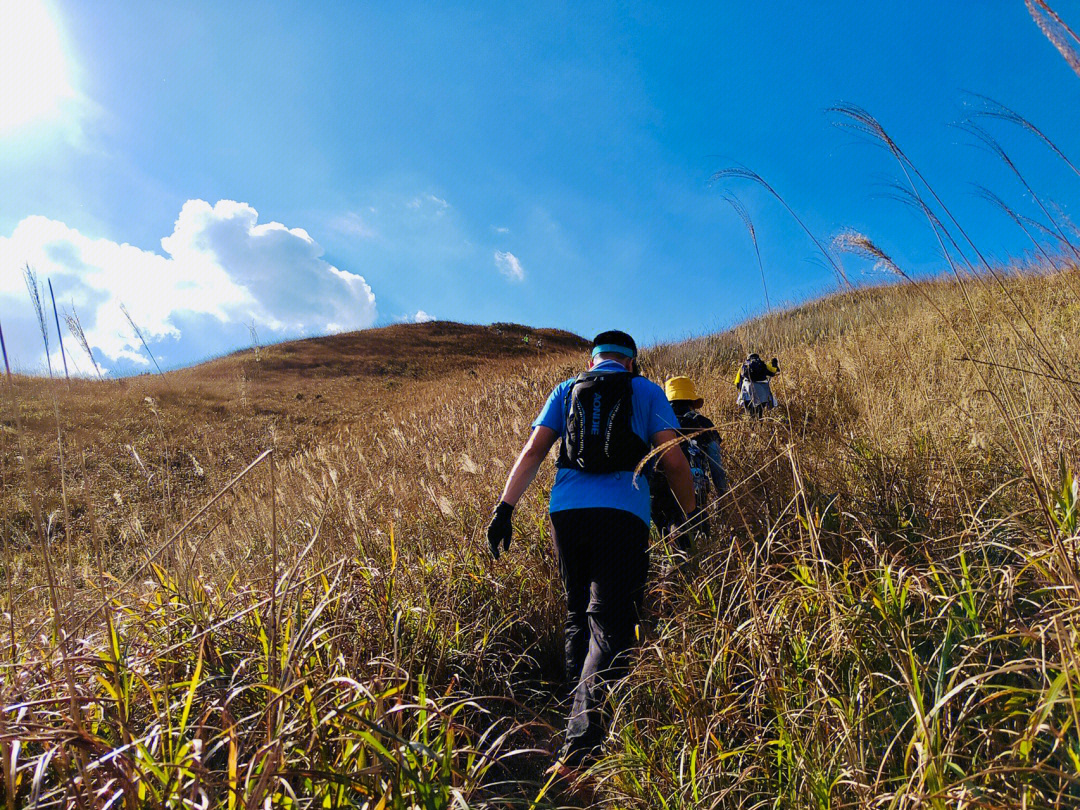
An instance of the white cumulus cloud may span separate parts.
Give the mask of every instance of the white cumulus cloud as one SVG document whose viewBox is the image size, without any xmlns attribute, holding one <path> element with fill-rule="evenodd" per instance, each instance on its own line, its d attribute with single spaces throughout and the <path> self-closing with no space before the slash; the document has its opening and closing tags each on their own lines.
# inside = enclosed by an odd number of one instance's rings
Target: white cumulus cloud
<svg viewBox="0 0 1080 810">
<path fill-rule="evenodd" d="M 519 259 L 513 253 L 495 250 L 494 255 L 495 265 L 500 272 L 512 281 L 523 281 L 525 276 L 525 271 Z"/>
<path fill-rule="evenodd" d="M 11 348 L 30 370 L 45 363 L 39 335 L 35 343 L 34 325 L 21 270 L 28 263 L 43 279 L 51 277 L 61 308 L 73 303 L 97 357 L 108 369 L 123 370 L 147 362 L 142 348 L 119 308 L 124 302 L 162 364 L 179 365 L 241 345 L 248 325 L 254 321 L 262 334 L 301 335 L 361 328 L 372 325 L 376 317 L 375 296 L 362 276 L 335 267 L 322 258 L 323 250 L 305 230 L 273 222 L 259 224 L 257 211 L 246 203 L 224 200 L 212 205 L 202 200 L 189 200 L 181 209 L 171 234 L 160 240 L 164 255 L 123 243 L 90 237 L 58 221 L 32 215 L 19 222 L 10 237 L 0 236 L 0 311 Z"/>
<path fill-rule="evenodd" d="M 414 314 L 405 314 L 398 316 L 394 319 L 396 323 L 412 324 L 413 323 L 419 324 L 431 322 L 437 320 L 434 316 L 421 309 Z"/>
</svg>

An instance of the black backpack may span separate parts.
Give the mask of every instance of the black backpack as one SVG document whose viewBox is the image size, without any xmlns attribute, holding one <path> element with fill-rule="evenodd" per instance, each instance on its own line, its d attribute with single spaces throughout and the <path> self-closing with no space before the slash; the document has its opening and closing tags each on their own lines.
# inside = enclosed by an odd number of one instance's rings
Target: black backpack
<svg viewBox="0 0 1080 810">
<path fill-rule="evenodd" d="M 689 465 L 697 505 L 705 504 L 712 489 L 711 466 L 704 448 L 711 441 L 720 441 L 710 420 L 691 410 L 684 413 L 677 413 L 679 424 L 678 434 L 683 438 L 679 445 Z M 660 526 L 682 523 L 682 513 L 662 470 L 655 468 L 650 472 L 650 489 L 653 500 L 653 520 Z"/>
<path fill-rule="evenodd" d="M 623 471 L 633 471 L 649 451 L 649 444 L 632 430 L 632 381 L 634 375 L 629 372 L 593 371 L 579 375 L 566 395 L 565 430 L 557 466 L 589 473 L 609 473 Z"/>
<path fill-rule="evenodd" d="M 752 382 L 763 382 L 769 379 L 768 369 L 764 361 L 759 357 L 753 357 L 748 360 L 744 366 L 745 370 L 744 376 L 749 378 Z"/>
<path fill-rule="evenodd" d="M 709 460 L 704 448 L 708 441 L 718 440 L 711 421 L 692 410 L 678 416 L 680 427 L 679 433 L 684 437 L 680 445 L 687 459 L 690 469 L 697 501 L 699 505 L 704 503 L 711 488 L 711 476 Z"/>
</svg>

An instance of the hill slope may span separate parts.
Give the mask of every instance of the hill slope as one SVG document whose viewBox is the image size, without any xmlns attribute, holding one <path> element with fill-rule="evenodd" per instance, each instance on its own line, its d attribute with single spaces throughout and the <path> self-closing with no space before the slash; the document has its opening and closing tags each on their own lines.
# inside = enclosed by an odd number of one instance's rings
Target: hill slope
<svg viewBox="0 0 1080 810">
<path fill-rule="evenodd" d="M 77 379 L 68 384 L 41 378 L 17 377 L 16 392 L 26 442 L 46 514 L 63 510 L 61 463 L 57 434 L 59 416 L 67 470 L 77 469 L 79 487 L 85 482 L 97 504 L 98 518 L 121 537 L 168 525 L 167 514 L 179 518 L 268 447 L 275 447 L 281 459 L 332 436 L 337 430 L 440 395 L 444 387 L 471 388 L 480 374 L 501 376 L 527 362 L 564 362 L 581 356 L 589 344 L 567 332 L 503 324 L 477 326 L 446 322 L 400 325 L 288 342 L 239 352 L 173 372 L 107 381 Z M 12 412 L 5 404 L 0 421 L 0 512 L 22 533 L 30 532 L 31 508 L 23 472 L 14 462 L 20 439 Z M 163 512 L 159 502 L 164 495 L 169 503 Z"/>
<path fill-rule="evenodd" d="M 538 329 L 512 324 L 477 326 L 444 321 L 401 324 L 316 338 L 290 341 L 260 348 L 257 366 L 254 350 L 245 350 L 177 372 L 182 379 L 209 379 L 234 374 L 238 369 L 257 370 L 278 380 L 296 376 L 301 379 L 371 376 L 393 376 L 427 378 L 492 360 L 532 359 L 542 352 L 580 351 L 588 345 L 582 338 L 560 330 Z"/>
<path fill-rule="evenodd" d="M 1047 807 L 1080 803 L 1080 646 L 1077 633 L 1077 491 L 1070 478 L 1080 447 L 1075 381 L 1080 332 L 1074 309 L 1080 275 L 1070 273 L 875 289 L 836 296 L 717 335 L 647 351 L 644 370 L 656 380 L 677 372 L 694 375 L 721 430 L 733 492 L 712 505 L 714 537 L 687 570 L 665 573 L 666 550 L 659 545 L 642 640 L 630 677 L 613 695 L 614 733 L 606 745 L 598 803 L 621 807 Z M 585 359 L 572 346 L 524 361 L 521 355 L 429 379 L 366 372 L 348 386 L 297 400 L 287 374 L 251 399 L 274 412 L 234 422 L 191 407 L 193 394 L 155 388 L 155 404 L 121 425 L 100 425 L 64 408 L 68 456 L 125 442 L 138 449 L 140 461 L 102 463 L 83 506 L 80 464 L 69 464 L 72 555 L 63 543 L 64 509 L 56 491 L 48 557 L 23 517 L 3 519 L 14 548 L 5 583 L 16 646 L 3 701 L 36 706 L 32 714 L 5 713 L 0 740 L 34 739 L 16 754 L 16 805 L 28 797 L 38 763 L 51 796 L 97 791 L 103 797 L 136 782 L 151 807 L 202 794 L 213 807 L 298 795 L 302 806 L 469 806 L 566 806 L 544 791 L 537 756 L 509 752 L 550 746 L 559 721 L 562 601 L 544 513 L 553 470 L 548 464 L 515 513 L 516 538 L 507 558 L 492 562 L 482 536 L 489 510 L 544 395 Z M 733 409 L 735 365 L 749 348 L 780 356 L 779 409 L 762 422 L 746 421 Z M 209 499 L 269 442 L 281 448 L 272 475 L 265 460 L 217 500 Z M 328 422 L 298 441 L 283 414 L 325 412 Z M 45 677 L 51 617 L 78 642 L 50 654 L 55 677 Z M 42 563 L 52 559 L 61 613 L 53 618 Z M 4 484 L 30 502 L 22 471 L 6 460 Z M 214 371 L 219 389 L 229 379 L 228 358 Z M 240 424 L 263 431 L 237 440 Z M 143 395 L 141 378 L 123 396 Z M 179 518 L 196 518 L 177 537 Z"/>
</svg>

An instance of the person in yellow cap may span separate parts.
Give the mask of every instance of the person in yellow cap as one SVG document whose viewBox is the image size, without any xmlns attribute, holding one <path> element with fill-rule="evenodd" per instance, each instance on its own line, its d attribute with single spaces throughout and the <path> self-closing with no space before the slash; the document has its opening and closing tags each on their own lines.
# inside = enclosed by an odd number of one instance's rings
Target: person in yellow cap
<svg viewBox="0 0 1080 810">
<path fill-rule="evenodd" d="M 704 404 L 691 377 L 677 376 L 666 380 L 665 392 L 678 422 L 673 428 L 684 440 L 680 445 L 688 461 L 694 483 L 695 493 L 699 507 L 705 504 L 708 497 L 711 483 L 720 497 L 728 490 L 727 476 L 720 456 L 720 438 L 713 422 L 698 411 Z M 654 476 L 649 480 L 652 499 L 652 518 L 662 536 L 673 535 L 679 549 L 685 553 L 690 551 L 690 534 L 708 534 L 707 520 L 699 526 L 690 527 L 692 531 L 684 531 L 684 515 L 663 476 Z"/>
</svg>

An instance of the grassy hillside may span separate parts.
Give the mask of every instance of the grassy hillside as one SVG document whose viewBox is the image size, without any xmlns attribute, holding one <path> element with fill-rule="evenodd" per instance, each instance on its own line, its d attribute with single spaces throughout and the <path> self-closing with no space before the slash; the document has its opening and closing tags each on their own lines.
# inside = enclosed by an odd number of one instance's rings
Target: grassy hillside
<svg viewBox="0 0 1080 810">
<path fill-rule="evenodd" d="M 433 345 L 401 351 L 393 332 L 381 344 L 284 347 L 157 379 L 72 384 L 17 381 L 22 430 L 3 425 L 4 674 L 0 732 L 9 808 L 41 802 L 86 807 L 311 807 L 951 807 L 1080 806 L 1076 540 L 1077 378 L 1079 273 L 1073 272 L 885 288 L 839 295 L 704 339 L 652 349 L 643 360 L 648 375 L 693 374 L 722 433 L 733 493 L 712 507 L 714 538 L 686 572 L 664 574 L 666 550 L 658 546 L 642 642 L 631 676 L 612 694 L 613 730 L 591 799 L 552 796 L 537 777 L 565 706 L 560 678 L 562 604 L 545 514 L 550 462 L 515 515 L 517 533 L 508 557 L 492 562 L 481 532 L 510 464 L 547 392 L 586 359 L 573 338 L 546 333 L 540 350 L 506 327 L 500 335 L 442 325 L 410 327 Z M 779 410 L 760 423 L 734 412 L 733 371 L 748 348 L 780 357 Z M 56 438 L 56 413 L 66 456 L 62 485 Z"/>
<path fill-rule="evenodd" d="M 45 514 L 64 511 L 57 418 L 63 439 L 64 465 L 80 488 L 85 483 L 105 532 L 122 540 L 145 541 L 171 517 L 176 520 L 200 505 L 264 449 L 273 447 L 283 459 L 344 429 L 367 430 L 367 423 L 401 407 L 439 396 L 444 385 L 470 387 L 478 375 L 501 374 L 523 363 L 582 351 L 583 340 L 564 332 L 503 324 L 481 327 L 445 322 L 400 325 L 278 344 L 240 352 L 184 370 L 104 382 L 82 379 L 63 384 L 40 378 L 15 378 L 23 433 Z M 14 416 L 6 399 L 0 417 L 0 513 L 17 533 L 32 534 L 33 517 L 23 469 L 13 458 L 20 441 Z M 74 532 L 84 533 L 90 529 L 80 497 L 68 498 Z M 54 528 L 63 543 L 66 521 Z"/>
<path fill-rule="evenodd" d="M 612 793 L 628 806 L 705 805 L 744 806 L 1037 807 L 1080 806 L 1078 715 L 1076 487 L 1072 475 L 1078 458 L 1076 272 L 1054 274 L 882 288 L 836 296 L 699 341 L 661 348 L 649 358 L 659 377 L 681 370 L 705 381 L 706 397 L 726 406 L 732 393 L 725 374 L 749 348 L 780 356 L 783 370 L 776 384 L 782 413 L 763 426 L 728 418 L 726 449 L 739 488 L 721 511 L 737 542 L 720 546 L 691 583 L 664 591 L 662 620 L 622 701 L 622 749 L 611 765 L 626 776 L 613 776 Z"/>
</svg>

